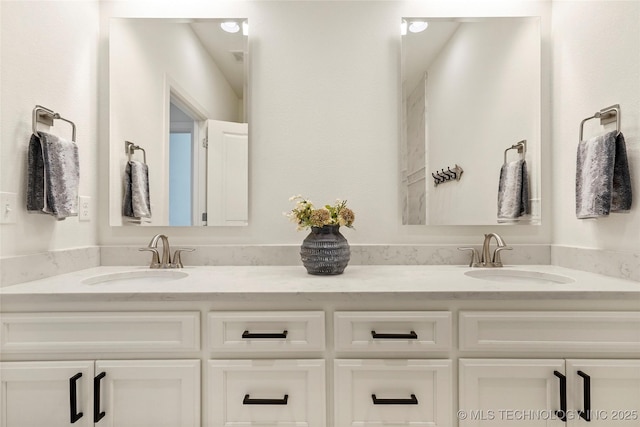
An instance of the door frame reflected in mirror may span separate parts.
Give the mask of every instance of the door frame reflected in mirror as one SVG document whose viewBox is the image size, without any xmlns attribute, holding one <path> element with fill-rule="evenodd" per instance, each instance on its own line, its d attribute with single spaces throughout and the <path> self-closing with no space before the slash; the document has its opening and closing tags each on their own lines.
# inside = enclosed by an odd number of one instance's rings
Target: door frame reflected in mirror
<svg viewBox="0 0 640 427">
<path fill-rule="evenodd" d="M 201 120 L 190 108 L 181 106 L 181 102 L 174 96 L 170 98 L 169 144 L 169 226 L 202 226 L 202 215 L 204 211 L 201 206 L 206 204 L 206 152 L 199 142 L 204 138 L 200 135 Z"/>
</svg>

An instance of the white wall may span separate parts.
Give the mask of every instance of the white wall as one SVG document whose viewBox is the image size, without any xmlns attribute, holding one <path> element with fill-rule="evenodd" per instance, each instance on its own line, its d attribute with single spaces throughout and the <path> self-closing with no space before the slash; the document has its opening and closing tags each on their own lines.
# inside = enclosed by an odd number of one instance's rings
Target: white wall
<svg viewBox="0 0 640 427">
<path fill-rule="evenodd" d="M 144 244 L 154 231 L 166 231 L 179 244 L 255 243 L 275 244 L 300 243 L 304 236 L 281 215 L 293 206 L 287 201 L 291 195 L 301 193 L 318 203 L 330 203 L 336 198 L 346 198 L 356 214 L 356 231 L 346 230 L 346 235 L 351 243 L 478 243 L 482 234 L 497 227 L 448 227 L 402 226 L 399 189 L 400 87 L 400 19 L 404 16 L 542 16 L 543 42 L 546 50 L 550 29 L 550 3 L 546 1 L 479 2 L 438 0 L 407 2 L 355 1 L 297 2 L 285 1 L 201 2 L 191 1 L 154 3 L 154 9 L 141 1 L 102 3 L 103 47 L 106 43 L 109 16 L 248 17 L 250 24 L 250 91 L 249 95 L 250 151 L 250 226 L 241 228 L 150 229 L 146 227 L 109 227 L 106 218 L 100 220 L 100 244 Z M 542 226 L 501 227 L 500 232 L 509 243 L 550 243 L 550 219 L 548 210 Z M 542 138 L 545 149 L 549 147 L 548 81 L 543 80 L 543 111 Z M 101 194 L 108 194 L 107 171 L 101 167 Z M 106 106 L 101 103 L 101 128 L 106 129 Z M 108 135 L 102 130 L 100 139 L 105 146 L 108 142 Z M 543 67 L 549 67 L 548 60 L 543 49 Z M 103 196 L 100 201 L 106 209 L 107 197 Z"/>
<path fill-rule="evenodd" d="M 554 244 L 640 253 L 640 24 L 640 1 L 555 1 L 553 7 L 553 148 L 552 152 L 554 184 L 553 200 Z M 629 214 L 612 214 L 608 217 L 595 220 L 577 220 L 575 214 L 575 173 L 576 151 L 579 135 L 579 126 L 582 119 L 592 116 L 594 112 L 614 104 L 621 104 L 621 130 L 625 136 L 631 172 L 634 201 Z M 612 129 L 615 125 L 600 126 L 596 119 L 585 125 L 585 138 Z"/>
<path fill-rule="evenodd" d="M 109 204 L 111 225 L 121 225 L 123 188 L 121 183 L 127 159 L 124 149 L 124 140 L 131 141 L 145 149 L 149 168 L 150 194 L 152 213 L 150 225 L 169 224 L 169 144 L 168 140 L 169 100 L 169 84 L 203 113 L 204 118 L 237 122 L 241 103 L 228 82 L 187 23 L 170 23 L 154 20 L 127 20 L 115 19 L 110 22 L 109 89 L 110 116 L 109 137 L 111 144 L 110 159 L 119 161 L 112 161 L 110 167 L 110 182 L 117 184 L 110 186 L 111 203 Z M 137 152 L 134 158 L 140 159 L 141 152 Z"/>
<path fill-rule="evenodd" d="M 521 140 L 527 140 L 527 154 L 533 213 L 539 218 L 538 194 L 540 135 L 540 33 L 538 20 L 495 20 L 480 22 L 462 23 L 428 69 L 427 95 L 430 148 L 427 158 L 427 176 L 434 172 L 459 164 L 464 170 L 461 181 L 447 183 L 429 189 L 428 210 L 429 224 L 497 224 L 497 191 L 504 150 Z M 508 153 L 508 160 L 514 160 L 518 156 L 515 150 Z"/>
<path fill-rule="evenodd" d="M 151 9 L 147 1 L 103 2 L 85 1 L 5 1 L 0 2 L 1 76 L 0 124 L 1 152 L 0 191 L 18 192 L 20 208 L 16 225 L 1 225 L 1 257 L 100 244 L 144 244 L 153 232 L 166 231 L 177 243 L 299 243 L 303 237 L 280 214 L 291 207 L 286 199 L 293 193 L 303 193 L 320 202 L 346 197 L 358 216 L 355 231 L 344 232 L 352 243 L 478 243 L 480 234 L 496 227 L 401 227 L 398 194 L 399 72 L 400 38 L 396 31 L 401 16 L 494 16 L 541 15 L 543 41 L 542 122 L 542 171 L 543 227 L 502 227 L 498 230 L 510 242 L 549 243 L 638 252 L 640 237 L 640 50 L 640 3 L 636 1 L 553 1 L 553 36 L 551 40 L 551 1 L 445 1 L 360 2 L 156 1 Z M 247 16 L 251 23 L 251 89 L 250 98 L 251 226 L 241 230 L 236 228 L 184 229 L 113 227 L 108 226 L 108 88 L 97 83 L 108 78 L 108 21 L 110 16 L 223 17 Z M 43 216 L 26 215 L 24 205 L 26 150 L 31 128 L 31 112 L 35 104 L 46 105 L 74 121 L 78 128 L 82 175 L 79 194 L 90 196 L 96 209 L 93 222 L 79 222 L 73 218 L 59 222 Z M 632 170 L 635 201 L 631 213 L 592 221 L 575 220 L 574 195 L 575 154 L 580 120 L 615 102 L 622 105 L 622 126 Z M 553 45 L 553 104 L 549 82 L 551 41 Z M 68 130 L 63 122 L 50 130 L 65 135 Z M 550 106 L 553 114 L 553 146 L 551 142 Z M 549 223 L 554 220 L 553 240 Z M 101 32 L 98 52 L 98 21 Z"/>
<path fill-rule="evenodd" d="M 97 156 L 98 136 L 97 121 L 99 13 L 98 3 L 93 1 L 4 1 L 0 2 L 1 14 L 1 71 L 0 130 L 1 154 L 0 191 L 18 193 L 17 223 L 0 225 L 1 242 L 0 256 L 20 255 L 97 244 L 97 216 L 95 210 L 98 202 L 97 183 Z M 91 197 L 94 211 L 93 222 L 79 222 L 77 216 L 60 222 L 47 215 L 26 214 L 26 178 L 27 148 L 32 129 L 32 111 L 36 104 L 51 108 L 76 124 L 80 159 L 80 195 Z M 66 122 L 56 121 L 50 132 L 70 139 L 71 129 Z M 38 129 L 46 131 L 47 127 L 39 124 Z"/>
</svg>

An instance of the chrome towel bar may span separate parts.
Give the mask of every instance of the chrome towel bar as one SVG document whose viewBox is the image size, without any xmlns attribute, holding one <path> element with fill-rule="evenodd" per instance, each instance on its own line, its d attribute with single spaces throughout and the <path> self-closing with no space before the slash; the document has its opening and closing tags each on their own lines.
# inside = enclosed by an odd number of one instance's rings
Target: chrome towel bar
<svg viewBox="0 0 640 427">
<path fill-rule="evenodd" d="M 143 153 L 143 157 L 145 165 L 146 163 L 146 151 L 141 147 L 129 141 L 125 141 L 125 151 L 128 157 L 128 160 L 131 161 L 131 157 L 134 153 L 135 150 L 141 150 Z"/>
<path fill-rule="evenodd" d="M 516 149 L 518 153 L 522 155 L 522 159 L 524 160 L 526 155 L 527 147 L 526 148 L 527 142 L 526 140 L 522 140 L 508 148 L 504 150 L 504 162 L 506 165 L 507 161 L 507 153 L 509 150 Z"/>
<path fill-rule="evenodd" d="M 584 123 L 589 120 L 596 118 L 600 118 L 600 124 L 603 125 L 616 121 L 616 129 L 619 134 L 621 127 L 621 112 L 619 103 L 611 106 L 604 108 L 597 112 L 592 116 L 586 118 L 581 121 L 580 125 L 579 138 L 579 142 L 583 140 L 583 131 Z"/>
<path fill-rule="evenodd" d="M 76 128 L 75 124 L 71 121 L 63 117 L 59 114 L 48 108 L 44 107 L 40 105 L 36 105 L 32 113 L 32 127 L 33 133 L 37 135 L 37 123 L 39 122 L 45 124 L 49 126 L 53 126 L 55 118 L 69 123 L 72 127 L 72 141 L 75 142 L 76 140 Z"/>
</svg>

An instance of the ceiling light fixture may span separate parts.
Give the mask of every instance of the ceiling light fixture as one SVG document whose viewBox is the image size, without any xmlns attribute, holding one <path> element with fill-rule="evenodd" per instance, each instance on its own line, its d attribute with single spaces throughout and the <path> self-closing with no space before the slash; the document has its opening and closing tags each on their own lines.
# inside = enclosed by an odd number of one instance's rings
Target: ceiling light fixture
<svg viewBox="0 0 640 427">
<path fill-rule="evenodd" d="M 424 21 L 413 21 L 409 24 L 408 28 L 410 32 L 415 33 L 421 32 L 427 29 L 428 25 L 428 22 Z"/>
<path fill-rule="evenodd" d="M 227 21 L 221 23 L 220 26 L 224 31 L 231 33 L 235 33 L 239 31 L 240 27 L 237 22 L 233 21 Z"/>
</svg>

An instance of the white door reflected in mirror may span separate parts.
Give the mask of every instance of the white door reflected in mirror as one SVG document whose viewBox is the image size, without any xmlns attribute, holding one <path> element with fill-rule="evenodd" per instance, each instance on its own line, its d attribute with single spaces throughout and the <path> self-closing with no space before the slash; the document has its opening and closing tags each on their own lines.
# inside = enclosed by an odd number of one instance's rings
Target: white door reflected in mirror
<svg viewBox="0 0 640 427">
<path fill-rule="evenodd" d="M 248 124 L 209 120 L 207 133 L 208 137 L 207 216 L 207 226 L 248 226 Z"/>
</svg>

